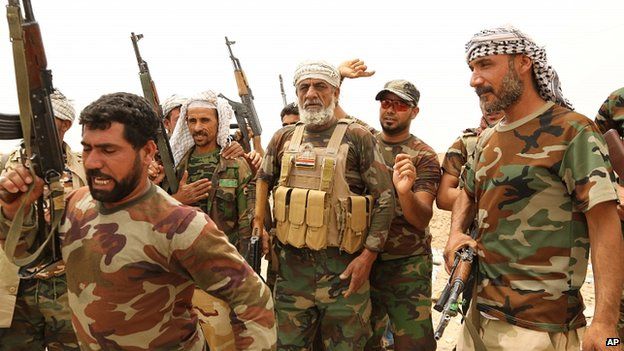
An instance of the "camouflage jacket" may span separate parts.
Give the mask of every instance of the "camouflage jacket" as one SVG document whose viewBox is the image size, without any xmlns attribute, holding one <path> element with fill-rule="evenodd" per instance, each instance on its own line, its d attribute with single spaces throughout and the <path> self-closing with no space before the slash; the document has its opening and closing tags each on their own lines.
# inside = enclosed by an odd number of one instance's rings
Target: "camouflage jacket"
<svg viewBox="0 0 624 351">
<path fill-rule="evenodd" d="M 62 252 L 66 267 L 67 283 L 73 323 L 81 348 L 87 350 L 205 350 L 205 341 L 192 308 L 191 299 L 196 286 L 229 304 L 231 308 L 230 321 L 233 327 L 237 350 L 275 350 L 276 334 L 272 297 L 269 290 L 209 217 L 195 208 L 182 205 L 157 186 L 151 184 L 149 190 L 134 200 L 114 208 L 106 208 L 92 198 L 86 187 L 73 192 L 68 198 L 64 220 L 59 231 L 62 238 Z M 26 224 L 24 238 L 27 242 L 33 231 Z M 5 218 L 0 218 L 1 234 L 9 223 Z"/>
<path fill-rule="evenodd" d="M 478 210 L 478 238 L 479 270 L 478 309 L 492 316 L 521 327 L 548 332 L 562 332 L 585 325 L 584 310 L 580 289 L 584 281 L 588 264 L 589 236 L 585 212 L 599 203 L 617 199 L 605 142 L 595 124 L 584 116 L 549 102 L 534 113 L 508 125 L 498 124 L 482 133 L 476 148 L 474 161 L 465 172 L 465 191 L 476 199 Z"/>
<path fill-rule="evenodd" d="M 478 137 L 477 130 L 473 128 L 470 128 L 463 131 L 462 135 L 457 138 L 446 152 L 442 165 L 443 172 L 458 178 L 460 177 L 465 165 L 472 160 L 472 156 L 476 145 L 476 141 Z"/>
<path fill-rule="evenodd" d="M 5 255 L 4 250 L 0 250 L 0 328 L 8 327 L 11 325 L 14 308 L 20 280 L 18 273 L 18 267 L 11 263 Z M 66 170 L 64 175 L 62 181 L 67 193 L 82 186 L 86 185 L 86 179 L 81 159 L 81 155 L 72 151 L 68 144 L 64 143 L 63 148 L 66 164 Z M 57 263 L 35 276 L 38 279 L 45 279 L 64 274 L 64 265 L 62 261 Z M 18 149 L 8 155 L 7 162 L 4 166 L 4 171 L 12 169 L 20 163 L 20 150 Z"/>
<path fill-rule="evenodd" d="M 373 135 L 361 125 L 352 122 L 348 128 L 343 139 L 343 143 L 347 143 L 349 148 L 347 157 L 345 177 L 352 192 L 361 195 L 372 195 L 376 201 L 367 238 L 364 246 L 372 251 L 381 252 L 387 239 L 389 227 L 394 214 L 395 199 L 393 193 L 392 181 L 389 176 Z M 287 148 L 294 131 L 295 125 L 284 127 L 276 132 L 268 145 L 258 177 L 267 183 L 270 189 L 276 186 L 279 178 L 283 153 Z M 326 129 L 316 132 L 305 131 L 302 143 L 310 143 L 315 147 L 326 147 L 338 121 Z"/>
<path fill-rule="evenodd" d="M 190 183 L 204 178 L 211 180 L 216 170 L 218 182 L 211 185 L 216 187 L 214 198 L 209 205 L 208 200 L 193 205 L 200 208 L 214 220 L 218 228 L 224 231 L 232 244 L 241 249 L 242 241 L 251 237 L 251 223 L 255 206 L 255 180 L 247 161 L 240 157 L 228 160 L 220 156 L 220 148 L 210 153 L 199 155 L 193 155 L 195 148 L 191 148 L 182 159 L 176 168 L 176 172 L 180 175 L 186 170 L 189 174 L 188 182 Z"/>
<path fill-rule="evenodd" d="M 395 157 L 400 153 L 411 155 L 416 168 L 416 178 L 412 188 L 413 192 L 426 192 L 436 196 L 441 176 L 439 163 L 437 155 L 433 149 L 417 137 L 412 135 L 403 142 L 393 144 L 382 141 L 381 132 L 375 136 L 379 144 L 381 153 L 390 176 L 392 176 Z M 418 230 L 405 219 L 399 201 L 396 201 L 395 210 L 395 215 L 392 221 L 387 241 L 381 256 L 381 260 L 387 260 L 431 253 L 431 235 L 428 228 L 423 231 Z M 395 197 L 399 196 L 395 192 Z"/>
<path fill-rule="evenodd" d="M 624 137 L 624 87 L 611 93 L 609 96 L 601 106 L 595 120 L 598 127 L 603 134 L 612 129 L 616 129 L 621 137 Z"/>
</svg>

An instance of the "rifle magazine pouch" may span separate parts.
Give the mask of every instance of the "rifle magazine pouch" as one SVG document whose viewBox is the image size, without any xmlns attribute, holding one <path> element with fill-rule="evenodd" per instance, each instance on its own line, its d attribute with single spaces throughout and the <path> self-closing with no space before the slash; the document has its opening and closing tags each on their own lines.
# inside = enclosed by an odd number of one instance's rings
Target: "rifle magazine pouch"
<svg viewBox="0 0 624 351">
<path fill-rule="evenodd" d="M 363 243 L 367 227 L 368 227 L 367 216 L 367 210 L 368 206 L 366 197 L 362 196 L 349 196 L 346 226 L 340 248 L 350 254 L 352 254 L 358 251 L 363 247 Z"/>
<path fill-rule="evenodd" d="M 308 191 L 308 189 L 293 188 L 291 193 L 288 216 L 290 224 L 287 237 L 287 243 L 297 248 L 301 248 L 305 246 L 305 236 L 307 227 L 305 223 L 306 206 Z"/>
<path fill-rule="evenodd" d="M 287 187 L 279 186 L 275 192 L 274 197 L 274 215 L 276 222 L 276 235 L 278 239 L 281 243 L 286 244 L 287 240 L 289 225 L 288 216 L 288 212 L 289 208 L 288 203 L 292 189 Z"/>
<path fill-rule="evenodd" d="M 305 242 L 307 247 L 313 250 L 321 250 L 327 248 L 327 221 L 325 212 L 325 205 L 326 191 L 310 190 L 308 196 L 306 215 L 307 232 Z"/>
</svg>

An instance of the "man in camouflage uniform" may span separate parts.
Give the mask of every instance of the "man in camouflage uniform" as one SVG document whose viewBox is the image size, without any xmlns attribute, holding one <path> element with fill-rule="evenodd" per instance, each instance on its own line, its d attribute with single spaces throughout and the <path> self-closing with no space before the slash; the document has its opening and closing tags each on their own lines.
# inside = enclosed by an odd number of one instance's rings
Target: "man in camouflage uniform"
<svg viewBox="0 0 624 351">
<path fill-rule="evenodd" d="M 498 122 L 504 115 L 503 111 L 486 112 L 482 104 L 480 104 L 482 112 L 479 128 L 469 128 L 463 131 L 462 135 L 457 138 L 446 153 L 442 165 L 442 176 L 436 199 L 436 203 L 439 209 L 450 211 L 463 186 L 461 178 L 465 165 L 471 162 L 478 137 L 482 131 Z"/>
<path fill-rule="evenodd" d="M 601 106 L 598 113 L 595 118 L 595 122 L 602 133 L 606 133 L 609 129 L 616 129 L 620 136 L 624 136 L 624 87 L 611 93 Z"/>
<path fill-rule="evenodd" d="M 394 184 L 395 196 L 398 200 L 395 209 L 395 213 L 384 249 L 374 266 L 371 275 L 371 295 L 372 309 L 371 322 L 374 334 L 367 344 L 366 350 L 382 350 L 381 341 L 385 331 L 388 316 L 393 332 L 394 350 L 436 350 L 436 344 L 433 334 L 431 315 L 431 277 L 432 269 L 431 236 L 429 232 L 428 225 L 433 213 L 432 206 L 440 179 L 440 168 L 437 155 L 431 147 L 410 133 L 411 122 L 419 112 L 418 104 L 420 93 L 413 84 L 405 80 L 394 80 L 385 84 L 384 89 L 377 94 L 376 100 L 380 100 L 380 122 L 382 131 L 376 135 L 385 164 Z"/>
<path fill-rule="evenodd" d="M 30 278 L 20 279 L 18 275 L 18 267 L 9 262 L 3 250 L 0 250 L 0 285 L 4 288 L 0 289 L 0 350 L 79 350 L 74 330 L 71 325 L 71 314 L 68 304 L 67 287 L 64 262 L 60 261 L 42 271 L 40 267 L 31 269 L 31 273 L 40 271 Z M 65 159 L 65 171 L 62 181 L 67 193 L 86 184 L 86 179 L 79 154 L 74 153 L 67 143 L 62 142 Z M 51 95 L 51 99 L 59 140 L 63 140 L 65 134 L 70 128 L 75 117 L 74 107 L 63 94 L 56 90 Z M 20 148 L 11 153 L 5 168 L 5 172 L 13 169 L 20 164 Z"/>
<path fill-rule="evenodd" d="M 595 122 L 599 129 L 603 134 L 611 129 L 615 129 L 621 137 L 624 137 L 624 87 L 611 93 L 601 106 L 598 113 L 595 118 Z M 618 213 L 622 224 L 624 227 L 624 208 L 623 204 L 624 196 L 624 188 L 622 179 L 622 175 L 619 175 L 618 191 L 620 202 L 618 206 Z M 624 340 L 624 290 L 623 288 L 620 304 L 620 315 L 618 323 L 618 331 L 621 339 Z"/>
<path fill-rule="evenodd" d="M 474 160 L 465 171 L 465 186 L 454 204 L 450 236 L 445 251 L 447 268 L 453 261 L 457 249 L 468 244 L 478 251 L 478 267 L 476 299 L 468 319 L 479 331 L 470 335 L 465 325 L 457 350 L 474 349 L 473 342 L 488 349 L 505 350 L 578 350 L 582 340 L 583 350 L 603 350 L 607 338 L 616 336 L 617 309 L 622 286 L 622 238 L 616 208 L 616 196 L 604 140 L 593 122 L 572 110 L 562 94 L 556 73 L 547 62 L 545 51 L 516 28 L 506 27 L 481 31 L 466 45 L 467 61 L 472 72 L 471 82 L 487 111 L 504 110 L 505 116 L 496 126 L 483 132 L 476 147 Z M 597 297 L 592 324 L 585 330 L 584 307 L 580 291 L 586 275 L 590 245 Z M 464 234 L 478 210 L 478 233 L 476 241 Z"/>
<path fill-rule="evenodd" d="M 335 67 L 321 60 L 300 64 L 294 74 L 301 122 L 295 126 L 287 126 L 276 132 L 269 144 L 258 178 L 254 228 L 263 229 L 265 205 L 269 189 L 274 189 L 274 216 L 277 222 L 277 233 L 273 241 L 278 247 L 278 276 L 274 290 L 278 323 L 278 349 L 283 350 L 309 350 L 317 332 L 321 334 L 325 347 L 329 350 L 362 350 L 371 332 L 370 323 L 369 275 L 371 267 L 379 252 L 383 249 L 394 209 L 394 199 L 391 182 L 373 136 L 364 128 L 348 119 L 337 120 L 334 109 L 339 95 L 340 75 Z"/>
<path fill-rule="evenodd" d="M 177 173 L 181 178 L 178 193 L 171 195 L 184 204 L 198 207 L 215 221 L 217 227 L 225 232 L 231 242 L 245 258 L 247 255 L 251 229 L 252 211 L 254 207 L 255 187 L 252 172 L 244 157 L 224 158 L 221 150 L 228 145 L 229 125 L 234 113 L 230 105 L 211 91 L 206 91 L 185 101 L 182 105 L 178 124 L 171 139 Z M 198 288 L 192 300 L 200 319 L 200 323 L 210 346 L 211 350 L 228 350 L 234 347 L 234 334 L 229 322 L 229 309 L 226 303 L 207 294 Z"/>
<path fill-rule="evenodd" d="M 192 308 L 191 299 L 196 286 L 227 302 L 231 309 L 230 321 L 234 327 L 236 348 L 240 350 L 270 350 L 275 348 L 275 322 L 270 292 L 225 236 L 208 216 L 194 208 L 182 205 L 147 179 L 147 169 L 156 152 L 155 138 L 159 123 L 156 114 L 145 99 L 129 93 L 116 93 L 103 96 L 85 108 L 80 118 L 83 129 L 83 159 L 89 187 L 77 190 L 68 196 L 64 219 L 59 229 L 63 257 L 66 264 L 67 284 L 73 323 L 81 349 L 184 350 L 205 350 L 205 341 Z M 12 193 L 20 192 L 33 182 L 26 167 L 19 166 L 0 181 L 0 188 Z M 0 232 L 4 234 L 16 212 L 23 194 L 16 201 L 2 206 L 0 214 Z M 31 209 L 25 217 L 21 247 L 27 249 L 33 234 L 33 218 Z M 27 205 L 42 194 L 42 181 L 36 178 L 34 192 L 26 199 Z"/>
</svg>

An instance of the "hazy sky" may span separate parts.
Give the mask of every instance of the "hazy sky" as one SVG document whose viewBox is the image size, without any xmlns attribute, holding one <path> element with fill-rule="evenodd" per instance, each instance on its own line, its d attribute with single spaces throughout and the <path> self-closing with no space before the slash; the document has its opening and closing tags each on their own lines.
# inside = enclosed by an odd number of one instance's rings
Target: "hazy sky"
<svg viewBox="0 0 624 351">
<path fill-rule="evenodd" d="M 624 20 L 624 1 L 438 1 L 425 4 L 421 1 L 368 2 L 358 1 L 156 1 L 130 0 L 122 1 L 32 0 L 35 15 L 41 27 L 49 65 L 54 75 L 54 85 L 75 101 L 78 110 L 104 93 L 119 91 L 141 93 L 137 66 L 130 39 L 130 32 L 142 33 L 146 37 L 139 42 L 142 54 L 151 69 L 161 100 L 173 93 L 189 95 L 208 89 L 219 91 L 231 98 L 238 98 L 230 60 L 224 42 L 224 35 L 237 42 L 233 47 L 235 55 L 240 59 L 254 93 L 256 106 L 264 129 L 263 141 L 265 145 L 280 125 L 279 112 L 283 106 L 279 88 L 278 74 L 283 74 L 288 101 L 295 99 L 291 76 L 298 62 L 309 59 L 323 59 L 335 64 L 355 56 L 364 59 L 377 73 L 371 78 L 345 81 L 339 101 L 347 112 L 377 126 L 379 105 L 373 98 L 387 80 L 401 78 L 411 80 L 421 92 L 420 113 L 410 130 L 440 152 L 445 151 L 464 128 L 476 126 L 480 115 L 477 97 L 469 85 L 470 72 L 465 62 L 464 45 L 478 30 L 512 23 L 547 48 L 550 61 L 560 76 L 564 94 L 579 112 L 593 118 L 601 104 L 610 92 L 624 85 Z M 0 112 L 18 112 L 11 48 L 6 24 L 0 26 Z M 67 138 L 73 148 L 79 148 L 80 129 L 74 125 Z M 0 142 L 1 151 L 7 151 L 14 142 Z"/>
</svg>

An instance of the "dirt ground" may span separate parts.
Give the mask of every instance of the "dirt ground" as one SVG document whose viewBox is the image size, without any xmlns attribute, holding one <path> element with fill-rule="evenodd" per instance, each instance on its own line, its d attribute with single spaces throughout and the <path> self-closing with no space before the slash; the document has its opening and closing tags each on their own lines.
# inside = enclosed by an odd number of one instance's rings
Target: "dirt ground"
<svg viewBox="0 0 624 351">
<path fill-rule="evenodd" d="M 434 251 L 433 299 L 437 299 L 444 287 L 448 279 L 448 275 L 443 268 L 443 264 L 442 253 L 447 240 L 450 226 L 450 212 L 437 209 L 434 205 L 434 214 L 430 224 L 430 228 L 432 235 L 432 247 Z M 442 351 L 448 351 L 452 350 L 457 340 L 461 326 L 459 317 L 455 317 L 448 325 L 441 340 L 439 340 L 437 350 Z M 582 293 L 586 307 L 585 315 L 588 319 L 588 323 L 591 323 L 591 318 L 593 315 L 595 301 L 594 296 L 593 276 L 590 267 L 588 270 L 586 281 L 582 289 Z M 433 320 L 434 328 L 436 328 L 440 319 L 440 313 L 433 309 Z"/>
</svg>

